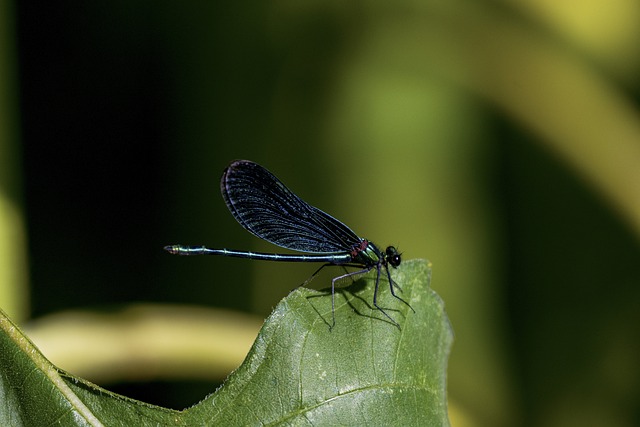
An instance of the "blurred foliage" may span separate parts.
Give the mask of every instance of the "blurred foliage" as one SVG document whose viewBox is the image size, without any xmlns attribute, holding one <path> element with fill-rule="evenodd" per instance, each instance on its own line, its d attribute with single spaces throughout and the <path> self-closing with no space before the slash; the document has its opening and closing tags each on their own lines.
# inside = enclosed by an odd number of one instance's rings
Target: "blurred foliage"
<svg viewBox="0 0 640 427">
<path fill-rule="evenodd" d="M 15 22 L 14 6 L 9 2 L 1 1 L 0 6 L 0 302 L 4 310 L 17 320 L 23 320 L 28 316 L 29 298 L 29 290 L 27 274 L 25 219 L 23 209 L 21 155 L 21 149 L 18 143 L 19 114 L 17 108 L 18 90 L 16 86 L 17 78 Z"/>
<path fill-rule="evenodd" d="M 2 152 L 23 152 L 24 165 L 2 173 L 3 199 L 10 182 L 24 180 L 33 316 L 69 308 L 114 305 L 138 301 L 195 303 L 267 314 L 277 301 L 314 271 L 312 266 L 266 264 L 242 260 L 169 258 L 160 249 L 168 243 L 201 244 L 239 249 L 272 250 L 235 224 L 218 193 L 218 176 L 231 159 L 247 158 L 265 165 L 306 200 L 344 221 L 362 236 L 401 248 L 406 258 L 429 258 L 433 265 L 433 287 L 443 298 L 456 335 L 449 367 L 449 396 L 465 425 L 629 426 L 638 424 L 640 401 L 640 262 L 640 115 L 638 109 L 640 54 L 640 3 L 633 0 L 575 2 L 461 0 L 392 3 L 368 2 L 185 3 L 143 2 L 17 4 L 17 37 L 4 38 L 2 61 L 20 71 L 18 100 L 2 97 L 21 109 L 6 125 L 20 132 L 2 131 Z M 253 288 L 250 283 L 281 283 L 282 274 L 300 279 L 288 288 Z M 25 299 L 27 294 L 2 294 L 2 307 Z M 1 87 L 15 87 L 14 76 L 2 73 Z M 24 197 L 14 192 L 9 199 L 17 207 Z M 17 50 L 18 64 L 11 65 L 11 50 Z M 0 245 L 10 241 L 4 228 Z M 17 49 L 5 43 L 17 38 Z"/>
</svg>

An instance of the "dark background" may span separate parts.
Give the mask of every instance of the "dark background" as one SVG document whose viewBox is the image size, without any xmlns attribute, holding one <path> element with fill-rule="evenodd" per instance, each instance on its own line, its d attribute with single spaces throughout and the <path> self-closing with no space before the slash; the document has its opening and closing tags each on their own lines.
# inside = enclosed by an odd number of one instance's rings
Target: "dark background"
<svg viewBox="0 0 640 427">
<path fill-rule="evenodd" d="M 544 142 L 544 138 L 483 97 L 453 83 L 445 73 L 406 73 L 389 80 L 390 93 L 412 100 L 428 97 L 433 109 L 423 122 L 446 131 L 406 142 L 405 127 L 413 104 L 383 112 L 384 119 L 399 114 L 385 140 L 353 144 L 347 131 L 340 142 L 330 142 L 338 126 L 349 126 L 352 117 L 334 118 L 350 108 L 367 108 L 375 96 L 351 107 L 340 104 L 340 95 L 361 84 L 347 64 L 381 37 L 375 23 L 386 20 L 379 9 L 362 4 L 267 5 L 262 2 L 112 2 L 105 4 L 69 2 L 43 3 L 16 3 L 17 59 L 24 204 L 27 217 L 32 317 L 83 306 L 101 309 L 142 301 L 199 304 L 267 315 L 274 304 L 315 268 L 286 265 L 254 266 L 251 261 L 170 257 L 162 251 L 163 245 L 177 243 L 248 249 L 268 249 L 234 223 L 219 194 L 218 181 L 223 168 L 233 159 L 247 158 L 265 165 L 306 200 L 328 211 L 368 238 L 398 245 L 407 258 L 429 258 L 434 264 L 434 289 L 444 297 L 456 335 L 449 372 L 449 396 L 457 411 L 477 425 L 587 425 L 584 421 L 624 426 L 640 423 L 639 331 L 640 271 L 638 237 L 610 204 Z M 104 385 L 108 388 L 148 402 L 179 408 L 187 407 L 214 390 L 215 384 L 160 382 Z M 531 16 L 487 2 L 479 2 L 481 10 L 521 24 L 559 44 L 567 43 Z M 611 72 L 610 82 L 637 106 L 637 84 Z M 429 80 L 418 95 L 403 86 L 403 78 Z M 277 274 L 293 281 L 265 291 L 265 278 Z M 422 168 L 441 172 L 441 182 L 411 171 Z M 477 266 L 466 266 L 476 258 L 486 269 L 487 278 L 477 279 Z M 465 308 L 488 307 L 479 323 Z M 447 274 L 447 268 L 469 272 L 468 282 Z M 481 342 L 478 347 L 465 347 L 466 335 Z M 394 49 L 421 49 L 409 40 Z M 460 223 L 440 224 L 437 219 L 447 216 Z M 448 248 L 450 239 L 468 251 Z M 407 6 L 406 19 L 411 26 L 413 14 Z M 448 239 L 449 229 L 461 235 Z M 443 209 L 430 217 L 430 209 Z"/>
</svg>

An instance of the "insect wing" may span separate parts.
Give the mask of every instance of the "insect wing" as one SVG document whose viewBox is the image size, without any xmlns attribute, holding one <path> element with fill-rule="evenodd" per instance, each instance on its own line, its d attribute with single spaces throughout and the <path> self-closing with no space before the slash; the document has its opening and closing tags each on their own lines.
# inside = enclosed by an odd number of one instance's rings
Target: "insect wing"
<svg viewBox="0 0 640 427">
<path fill-rule="evenodd" d="M 320 253 L 347 252 L 361 240 L 352 230 L 342 223 L 319 209 L 309 205 L 288 189 L 282 182 L 266 169 L 256 163 L 244 160 L 234 161 L 224 172 L 221 181 L 221 191 L 226 204 L 237 221 L 247 230 L 259 237 L 281 247 L 303 252 Z"/>
</svg>

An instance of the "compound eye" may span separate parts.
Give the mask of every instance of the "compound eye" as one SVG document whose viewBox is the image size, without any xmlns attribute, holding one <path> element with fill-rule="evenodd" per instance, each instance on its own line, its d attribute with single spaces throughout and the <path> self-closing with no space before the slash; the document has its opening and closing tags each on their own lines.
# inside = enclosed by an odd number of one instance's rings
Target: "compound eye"
<svg viewBox="0 0 640 427">
<path fill-rule="evenodd" d="M 392 257 L 389 262 L 393 267 L 397 267 L 399 266 L 401 262 L 401 258 L 400 254 L 399 254 Z"/>
<path fill-rule="evenodd" d="M 390 246 L 386 248 L 385 252 L 385 256 L 388 263 L 394 268 L 399 266 L 401 262 L 401 255 L 394 246 Z"/>
</svg>

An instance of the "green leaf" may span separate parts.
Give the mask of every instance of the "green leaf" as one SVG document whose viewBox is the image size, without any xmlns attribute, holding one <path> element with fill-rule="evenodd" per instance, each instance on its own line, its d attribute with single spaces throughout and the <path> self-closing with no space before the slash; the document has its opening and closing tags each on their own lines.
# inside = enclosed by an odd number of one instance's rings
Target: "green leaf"
<svg viewBox="0 0 640 427">
<path fill-rule="evenodd" d="M 117 395 L 81 379 L 76 378 L 53 366 L 0 310 L 0 426 L 41 426 L 50 425 L 75 426 L 124 426 L 169 425 L 170 420 L 179 420 L 181 416 L 179 412 L 153 406 Z M 171 425 L 182 425 L 175 422 Z"/>
<path fill-rule="evenodd" d="M 394 278 L 403 288 L 402 296 L 415 309 L 415 313 L 404 304 L 390 295 L 386 281 L 381 283 L 379 303 L 402 327 L 397 328 L 372 306 L 374 278 L 370 276 L 336 293 L 336 325 L 331 331 L 331 295 L 301 288 L 292 293 L 279 304 L 264 325 L 253 347 L 242 366 L 232 373 L 221 388 L 198 404 L 183 411 L 175 411 L 146 404 L 114 394 L 59 370 L 47 361 L 23 334 L 4 315 L 0 319 L 0 426 L 81 425 L 150 425 L 218 425 L 231 426 L 262 425 L 448 425 L 446 398 L 446 365 L 452 334 L 441 300 L 429 287 L 430 269 L 424 261 L 407 261 L 395 272 Z"/>
</svg>

